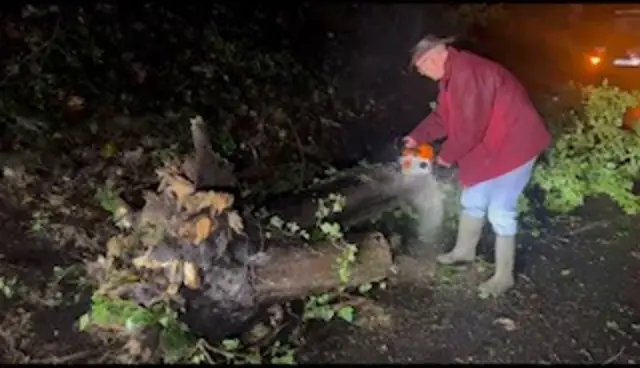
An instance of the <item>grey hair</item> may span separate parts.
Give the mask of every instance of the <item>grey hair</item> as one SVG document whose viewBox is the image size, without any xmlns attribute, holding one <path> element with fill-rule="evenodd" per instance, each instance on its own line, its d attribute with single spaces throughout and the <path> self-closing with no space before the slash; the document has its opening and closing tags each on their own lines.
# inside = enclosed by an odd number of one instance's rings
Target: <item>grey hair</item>
<svg viewBox="0 0 640 368">
<path fill-rule="evenodd" d="M 434 48 L 440 45 L 447 45 L 455 41 L 455 37 L 449 37 L 441 38 L 436 36 L 432 34 L 429 34 L 421 39 L 411 50 L 411 65 L 415 64 L 424 54 L 430 51 Z"/>
</svg>

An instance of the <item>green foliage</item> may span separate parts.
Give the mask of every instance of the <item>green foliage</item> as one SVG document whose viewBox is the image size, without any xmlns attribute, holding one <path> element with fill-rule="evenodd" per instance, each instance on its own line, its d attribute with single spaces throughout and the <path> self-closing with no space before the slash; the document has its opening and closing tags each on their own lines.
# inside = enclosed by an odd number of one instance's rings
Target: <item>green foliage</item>
<svg viewBox="0 0 640 368">
<path fill-rule="evenodd" d="M 358 249 L 355 245 L 344 241 L 344 235 L 339 223 L 326 221 L 327 217 L 337 213 L 342 212 L 346 204 L 346 197 L 340 194 L 330 193 L 327 198 L 318 200 L 318 208 L 315 214 L 316 220 L 316 228 L 320 230 L 323 238 L 333 242 L 341 247 L 342 251 L 336 260 L 335 268 L 341 285 L 345 286 L 348 284 L 351 274 L 351 269 L 356 260 L 356 256 Z"/>
<path fill-rule="evenodd" d="M 311 320 L 315 319 L 327 322 L 337 316 L 348 323 L 354 322 L 356 312 L 354 306 L 336 303 L 337 295 L 330 293 L 326 293 L 318 296 L 312 296 L 307 299 L 304 306 L 303 319 L 306 320 Z"/>
<path fill-rule="evenodd" d="M 123 329 L 128 333 L 135 333 L 147 328 L 160 328 L 160 344 L 165 362 L 177 362 L 183 360 L 190 352 L 196 340 L 182 323 L 178 321 L 176 313 L 165 306 L 156 305 L 151 308 L 145 308 L 129 300 L 116 299 L 94 295 L 92 299 L 91 310 L 79 318 L 78 324 L 79 330 L 83 331 L 93 325 L 103 328 L 112 328 Z"/>
<path fill-rule="evenodd" d="M 345 243 L 341 253 L 338 257 L 336 261 L 336 268 L 339 280 L 342 285 L 347 285 L 351 277 L 351 272 L 353 264 L 356 262 L 356 255 L 359 249 L 353 244 Z"/>
<path fill-rule="evenodd" d="M 101 207 L 112 215 L 116 214 L 117 210 L 119 209 L 120 203 L 119 192 L 113 189 L 112 187 L 106 185 L 98 188 L 96 192 L 95 197 L 98 201 Z"/>
<path fill-rule="evenodd" d="M 117 4 L 96 3 L 67 6 L 25 5 L 21 11 L 0 13 L 8 37 L 3 44 L 2 69 L 7 71 L 0 81 L 4 94 L 0 100 L 0 127 L 16 145 L 51 149 L 53 144 L 91 147 L 114 141 L 121 153 L 138 147 L 142 141 L 145 148 L 177 144 L 182 152 L 190 147 L 188 129 L 175 129 L 176 125 L 194 111 L 201 111 L 211 126 L 213 148 L 227 158 L 232 158 L 238 171 L 255 167 L 269 167 L 270 178 L 251 177 L 252 196 L 263 189 L 273 193 L 301 187 L 323 169 L 314 158 L 325 157 L 337 147 L 336 133 L 343 123 L 362 118 L 369 111 L 349 108 L 335 96 L 338 84 L 336 75 L 327 73 L 322 65 L 310 69 L 282 48 L 264 45 L 258 29 L 248 33 L 246 24 L 266 15 L 238 13 L 233 6 L 214 4 L 206 7 L 141 4 L 136 11 Z M 240 27 L 233 16 L 243 21 Z M 105 157 L 113 155 L 108 149 Z"/>
<path fill-rule="evenodd" d="M 267 351 L 262 351 L 256 347 L 247 348 L 237 339 L 226 339 L 220 342 L 219 346 L 211 346 L 202 339 L 198 339 L 190 333 L 186 325 L 178 320 L 177 313 L 161 303 L 148 308 L 144 308 L 129 300 L 116 299 L 103 296 L 94 295 L 92 299 L 91 310 L 78 319 L 78 330 L 85 331 L 92 326 L 104 328 L 121 330 L 130 335 L 151 328 L 159 330 L 159 348 L 163 362 L 168 364 L 181 363 L 202 363 L 213 364 L 217 363 L 236 364 L 260 364 L 266 362 L 270 362 L 274 364 L 295 364 L 295 350 L 288 345 L 276 341 Z"/>
<path fill-rule="evenodd" d="M 623 116 L 628 109 L 637 105 L 640 98 L 640 93 L 623 91 L 606 83 L 600 86 L 588 86 L 583 89 L 583 99 L 581 108 L 574 110 L 555 121 L 557 135 L 553 146 L 534 173 L 533 181 L 546 191 L 546 204 L 548 208 L 559 211 L 568 211 L 582 205 L 586 198 L 603 194 L 612 198 L 626 212 L 630 214 L 637 213 L 640 209 L 640 198 L 632 192 L 634 181 L 638 179 L 640 167 L 640 136 L 622 129 Z"/>
<path fill-rule="evenodd" d="M 332 241 L 339 241 L 344 237 L 340 225 L 336 222 L 332 222 L 325 220 L 330 216 L 342 212 L 346 204 L 346 197 L 339 194 L 332 193 L 326 198 L 322 198 L 318 199 L 318 207 L 315 214 L 316 220 L 316 228 L 320 230 L 322 237 Z"/>
<path fill-rule="evenodd" d="M 17 278 L 13 277 L 6 277 L 0 276 L 0 296 L 1 296 L 7 299 L 12 299 L 10 298 L 14 297 L 17 284 Z"/>
<path fill-rule="evenodd" d="M 124 326 L 128 319 L 132 316 L 140 313 L 144 314 L 146 311 L 133 302 L 126 300 L 113 300 L 108 298 L 97 296 L 92 297 L 91 311 L 80 318 L 79 325 L 79 330 L 85 330 L 89 325 L 94 324 L 103 327 Z"/>
<path fill-rule="evenodd" d="M 164 363 L 176 363 L 185 360 L 191 352 L 196 340 L 188 331 L 185 325 L 178 321 L 176 313 L 165 306 L 156 305 L 151 308 L 145 308 L 129 300 L 116 299 L 94 295 L 92 299 L 91 310 L 79 318 L 78 324 L 79 330 L 84 331 L 92 325 L 103 328 L 113 328 L 122 329 L 130 334 L 135 333 L 147 328 L 157 328 L 161 331 L 159 335 Z"/>
<path fill-rule="evenodd" d="M 304 305 L 303 320 L 321 320 L 327 322 L 331 320 L 336 316 L 348 322 L 353 322 L 355 318 L 355 308 L 350 305 L 337 302 L 339 296 L 344 290 L 350 279 L 353 265 L 356 261 L 357 247 L 345 241 L 343 232 L 339 223 L 328 220 L 329 216 L 342 212 L 346 205 L 346 197 L 335 193 L 331 193 L 325 198 L 319 198 L 317 202 L 318 206 L 315 213 L 316 222 L 311 236 L 295 222 L 287 222 L 276 216 L 269 217 L 269 225 L 280 230 L 289 235 L 296 235 L 310 241 L 318 241 L 327 240 L 342 249 L 336 260 L 334 267 L 341 286 L 336 292 L 307 297 Z M 362 290 L 368 291 L 372 285 L 365 285 Z"/>
</svg>

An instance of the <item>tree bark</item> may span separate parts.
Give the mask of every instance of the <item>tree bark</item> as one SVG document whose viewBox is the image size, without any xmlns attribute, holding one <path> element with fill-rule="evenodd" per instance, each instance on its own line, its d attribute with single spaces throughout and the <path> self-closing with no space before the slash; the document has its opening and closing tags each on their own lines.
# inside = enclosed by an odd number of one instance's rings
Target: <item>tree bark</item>
<svg viewBox="0 0 640 368">
<path fill-rule="evenodd" d="M 258 299 L 262 302 L 271 302 L 281 300 L 288 300 L 334 290 L 341 286 L 336 272 L 336 261 L 343 250 L 330 243 L 312 247 L 296 247 L 285 249 L 274 247 L 274 251 L 269 262 L 256 270 L 256 276 L 257 282 L 255 288 Z M 351 274 L 347 286 L 352 287 L 367 283 L 381 280 L 388 276 L 388 272 L 392 265 L 392 257 L 390 245 L 381 233 L 368 233 L 360 235 L 355 243 L 358 248 L 355 264 L 351 267 Z"/>
</svg>

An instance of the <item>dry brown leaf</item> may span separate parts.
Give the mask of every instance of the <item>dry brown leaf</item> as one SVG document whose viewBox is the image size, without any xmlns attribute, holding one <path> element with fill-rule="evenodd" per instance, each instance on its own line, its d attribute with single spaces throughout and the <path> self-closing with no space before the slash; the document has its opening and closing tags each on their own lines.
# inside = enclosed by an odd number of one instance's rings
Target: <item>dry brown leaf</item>
<svg viewBox="0 0 640 368">
<path fill-rule="evenodd" d="M 165 269 L 167 277 L 169 281 L 169 285 L 165 293 L 172 296 L 178 293 L 180 285 L 182 284 L 184 279 L 183 275 L 184 271 L 184 266 L 182 261 L 177 261 L 170 265 Z"/>
<path fill-rule="evenodd" d="M 169 285 L 165 292 L 167 295 L 172 296 L 176 295 L 178 293 L 180 285 L 174 283 Z"/>
<path fill-rule="evenodd" d="M 158 188 L 158 192 L 164 192 L 174 196 L 178 205 L 183 206 L 186 199 L 193 194 L 195 190 L 191 182 L 181 176 L 175 167 L 170 167 L 168 168 L 158 169 L 156 172 L 160 179 L 160 183 Z"/>
<path fill-rule="evenodd" d="M 205 209 L 209 208 L 209 210 L 211 217 L 216 217 L 219 213 L 233 205 L 234 199 L 233 195 L 226 193 L 218 193 L 210 191 L 211 192 L 197 192 L 186 199 L 183 205 L 187 212 L 192 214 L 197 213 Z"/>
<path fill-rule="evenodd" d="M 85 105 L 85 101 L 82 97 L 73 95 L 75 96 L 73 96 L 69 97 L 67 101 L 67 108 L 72 111 L 78 111 L 83 109 Z"/>
<path fill-rule="evenodd" d="M 188 241 L 191 241 L 195 236 L 195 226 L 193 222 L 187 222 L 183 224 L 179 228 L 178 232 L 178 236 Z"/>
<path fill-rule="evenodd" d="M 230 227 L 236 234 L 240 234 L 243 233 L 244 227 L 243 221 L 236 211 L 232 211 L 227 214 L 227 220 Z"/>
<path fill-rule="evenodd" d="M 198 271 L 198 267 L 194 264 L 190 262 L 185 262 L 183 272 L 184 270 L 184 285 L 193 290 L 196 290 L 200 288 L 200 279 Z"/>
<path fill-rule="evenodd" d="M 203 215 L 192 221 L 184 222 L 180 227 L 177 233 L 179 237 L 187 241 L 196 245 L 199 244 L 210 236 L 214 229 L 213 228 L 215 225 L 215 220 L 210 219 L 207 215 Z"/>
<path fill-rule="evenodd" d="M 107 256 L 109 257 L 113 257 L 117 258 L 121 256 L 123 254 L 123 250 L 126 246 L 125 242 L 124 241 L 121 236 L 114 236 L 108 240 L 106 245 L 107 251 Z"/>
<path fill-rule="evenodd" d="M 132 260 L 132 264 L 133 264 L 135 268 L 146 268 L 155 269 L 160 267 L 155 267 L 153 266 L 158 266 L 152 262 L 144 255 L 137 257 Z"/>
<path fill-rule="evenodd" d="M 195 227 L 195 237 L 194 244 L 199 244 L 210 236 L 212 231 L 212 227 L 213 223 L 209 217 L 202 217 L 196 222 Z"/>
<path fill-rule="evenodd" d="M 177 261 L 169 261 L 163 262 L 152 259 L 146 254 L 141 256 L 137 257 L 132 260 L 134 267 L 139 268 L 145 268 L 155 270 L 161 269 L 167 267 L 173 267 Z"/>
<path fill-rule="evenodd" d="M 194 190 L 190 182 L 183 178 L 176 177 L 171 181 L 170 181 L 167 189 L 170 194 L 176 197 L 176 202 L 180 205 L 185 202 L 186 198 L 193 194 Z"/>
<path fill-rule="evenodd" d="M 228 208 L 229 208 L 233 205 L 234 199 L 233 195 L 226 193 L 216 193 L 214 192 L 210 194 L 211 202 L 211 207 L 215 209 L 217 214 Z"/>
</svg>

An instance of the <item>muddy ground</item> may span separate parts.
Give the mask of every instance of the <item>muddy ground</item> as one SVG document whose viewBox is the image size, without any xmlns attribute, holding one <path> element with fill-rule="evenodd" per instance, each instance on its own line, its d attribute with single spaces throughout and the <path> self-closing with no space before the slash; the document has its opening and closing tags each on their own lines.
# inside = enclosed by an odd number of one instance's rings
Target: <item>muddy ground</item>
<svg viewBox="0 0 640 368">
<path fill-rule="evenodd" d="M 483 301 L 475 292 L 475 287 L 488 276 L 489 268 L 484 260 L 471 267 L 452 269 L 437 269 L 430 282 L 403 282 L 377 297 L 382 310 L 377 311 L 378 316 L 383 315 L 384 325 L 371 329 L 340 325 L 316 335 L 316 342 L 301 356 L 305 362 L 384 363 L 622 363 L 635 364 L 640 360 L 640 297 L 638 293 L 640 282 L 640 256 L 638 218 L 623 217 L 605 201 L 592 201 L 576 215 L 547 218 L 536 239 L 529 234 L 538 232 L 529 225 L 523 231 L 520 242 L 518 287 L 503 298 Z M 406 262 L 408 267 L 433 267 L 433 257 Z M 481 254 L 486 256 L 491 239 L 484 239 Z"/>
<path fill-rule="evenodd" d="M 438 268 L 433 264 L 434 247 L 415 256 L 398 256 L 398 272 L 385 291 L 377 292 L 374 303 L 360 310 L 361 317 L 355 326 L 337 321 L 312 330 L 299 357 L 300 362 L 329 363 L 505 362 L 552 363 L 556 362 L 635 363 L 640 359 L 640 298 L 637 293 L 640 282 L 640 256 L 638 218 L 623 216 L 606 201 L 593 201 L 575 215 L 548 217 L 526 223 L 520 243 L 518 287 L 503 298 L 486 300 L 476 295 L 475 286 L 490 274 L 490 256 L 468 267 Z M 83 257 L 77 249 L 78 235 L 68 244 L 56 243 L 52 238 L 62 239 L 44 230 L 44 220 L 35 215 L 27 206 L 19 206 L 21 194 L 13 190 L 3 190 L 0 206 L 0 234 L 4 240 L 0 255 L 0 306 L 2 313 L 0 332 L 1 361 L 59 363 L 112 361 L 115 357 L 108 340 L 76 331 L 76 319 L 87 310 L 90 286 L 82 279 Z M 492 239 L 488 235 L 481 246 L 483 255 L 487 254 Z"/>
<path fill-rule="evenodd" d="M 64 247 L 37 233 L 34 228 L 38 226 L 34 221 L 32 213 L 17 206 L 8 194 L 15 195 L 5 191 L 0 197 L 0 233 L 3 240 L 0 255 L 0 307 L 2 318 L 0 325 L 0 361 L 8 363 L 68 363 L 86 361 L 97 362 L 107 357 L 99 342 L 93 342 L 91 337 L 77 331 L 76 322 L 79 317 L 86 312 L 89 305 L 90 288 L 83 276 L 84 264 L 77 251 L 66 251 Z"/>
</svg>

